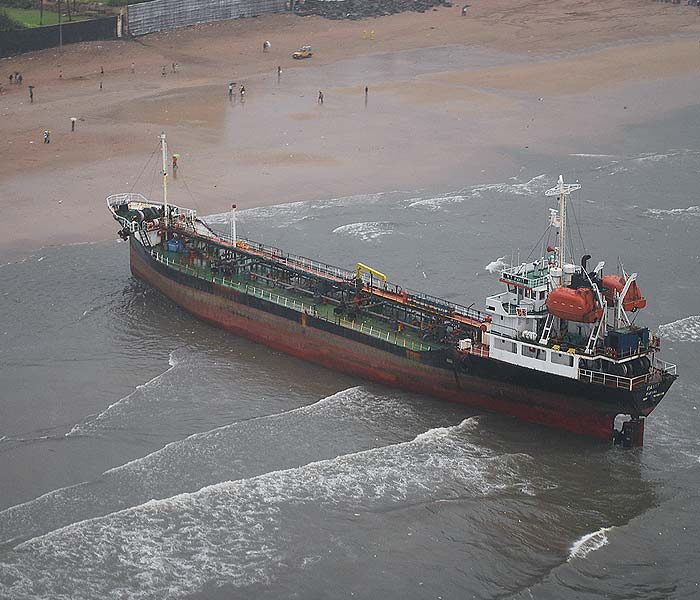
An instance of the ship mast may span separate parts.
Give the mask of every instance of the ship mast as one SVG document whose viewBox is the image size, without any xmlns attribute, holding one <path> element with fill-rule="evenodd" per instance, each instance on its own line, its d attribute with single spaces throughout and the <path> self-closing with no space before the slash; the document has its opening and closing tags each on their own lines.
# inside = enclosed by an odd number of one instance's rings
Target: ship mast
<svg viewBox="0 0 700 600">
<path fill-rule="evenodd" d="M 168 217 L 167 185 L 167 146 L 165 133 L 163 132 L 160 137 L 161 141 L 162 157 L 163 192 L 164 216 L 164 223 L 167 228 L 169 218 Z"/>
<path fill-rule="evenodd" d="M 236 240 L 237 242 L 236 233 L 236 217 L 235 213 L 237 206 L 236 204 L 232 204 L 230 220 L 230 234 L 231 240 L 234 246 L 236 246 Z"/>
<path fill-rule="evenodd" d="M 564 184 L 562 175 L 560 175 L 556 186 L 544 192 L 546 196 L 553 196 L 558 195 L 559 199 L 559 245 L 558 262 L 557 266 L 562 270 L 565 264 L 566 234 L 566 198 L 571 192 L 581 188 L 581 184 Z"/>
</svg>

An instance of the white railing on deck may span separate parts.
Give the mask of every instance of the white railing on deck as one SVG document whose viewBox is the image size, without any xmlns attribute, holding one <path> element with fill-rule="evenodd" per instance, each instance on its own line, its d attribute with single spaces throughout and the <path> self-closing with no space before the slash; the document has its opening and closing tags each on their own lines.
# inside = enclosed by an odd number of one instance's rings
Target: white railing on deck
<svg viewBox="0 0 700 600">
<path fill-rule="evenodd" d="M 115 207 L 132 202 L 141 202 L 147 204 L 157 204 L 151 202 L 145 198 L 142 194 L 138 193 L 117 193 L 119 194 L 114 194 L 107 197 L 107 203 L 110 208 Z"/>
<path fill-rule="evenodd" d="M 579 379 L 586 382 L 600 384 L 610 387 L 625 389 L 631 391 L 635 386 L 646 382 L 651 374 L 646 374 L 631 378 L 609 374 L 608 373 L 579 369 Z"/>
<path fill-rule="evenodd" d="M 478 356 L 488 358 L 490 355 L 489 347 L 484 345 L 473 345 L 468 351 L 468 353 Z"/>
<path fill-rule="evenodd" d="M 653 366 L 663 372 L 668 373 L 672 375 L 677 375 L 677 368 L 676 364 L 666 362 L 657 358 Z"/>
</svg>

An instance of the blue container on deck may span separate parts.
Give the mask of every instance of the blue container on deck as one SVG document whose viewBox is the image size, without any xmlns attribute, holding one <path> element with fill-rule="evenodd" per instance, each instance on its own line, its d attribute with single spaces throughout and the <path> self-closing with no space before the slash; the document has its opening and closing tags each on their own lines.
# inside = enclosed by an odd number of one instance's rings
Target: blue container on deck
<svg viewBox="0 0 700 600">
<path fill-rule="evenodd" d="M 167 240 L 167 250 L 170 252 L 184 252 L 184 244 L 179 240 Z"/>
<path fill-rule="evenodd" d="M 640 350 L 644 350 L 648 347 L 649 339 L 649 333 L 648 328 L 632 329 L 628 328 L 624 328 L 609 332 L 606 339 L 606 345 L 612 348 L 617 352 L 618 356 L 628 356 Z"/>
</svg>

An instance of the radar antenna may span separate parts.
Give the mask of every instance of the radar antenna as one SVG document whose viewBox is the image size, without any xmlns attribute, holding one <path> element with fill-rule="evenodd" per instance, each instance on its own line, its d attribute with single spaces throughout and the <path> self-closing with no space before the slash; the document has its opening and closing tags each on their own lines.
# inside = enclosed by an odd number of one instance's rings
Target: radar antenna
<svg viewBox="0 0 700 600">
<path fill-rule="evenodd" d="M 559 246 L 558 267 L 562 269 L 565 263 L 566 219 L 566 198 L 573 191 L 580 189 L 581 185 L 577 183 L 573 184 L 564 183 L 562 175 L 560 175 L 556 186 L 546 191 L 545 196 L 559 196 Z"/>
</svg>

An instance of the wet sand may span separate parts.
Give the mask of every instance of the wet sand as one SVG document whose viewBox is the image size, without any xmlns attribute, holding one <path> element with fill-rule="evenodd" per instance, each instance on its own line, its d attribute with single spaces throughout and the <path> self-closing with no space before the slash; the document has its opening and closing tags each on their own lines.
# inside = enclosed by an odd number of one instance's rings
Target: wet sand
<svg viewBox="0 0 700 600">
<path fill-rule="evenodd" d="M 226 211 L 232 201 L 243 207 L 402 189 L 454 190 L 474 183 L 499 180 L 517 173 L 528 153 L 555 157 L 562 153 L 624 151 L 625 126 L 660 118 L 667 111 L 696 105 L 700 92 L 700 12 L 697 8 L 640 0 L 614 5 L 600 1 L 475 0 L 464 18 L 459 5 L 422 14 L 407 13 L 354 23 L 279 15 L 192 27 L 126 41 L 79 44 L 0 61 L 5 93 L 0 94 L 0 206 L 0 260 L 11 260 L 41 246 L 112 238 L 116 230 L 103 201 L 111 192 L 134 191 L 159 197 L 157 134 L 167 132 L 171 151 L 180 154 L 178 177 L 170 183 L 171 199 L 205 214 Z M 247 86 L 246 102 L 228 101 L 228 81 Z M 301 44 L 313 44 L 313 58 L 294 62 L 290 53 Z M 24 74 L 24 86 L 7 85 L 7 75 L 17 70 Z M 43 129 L 52 130 L 51 144 L 42 144 Z M 35 103 L 29 104 L 27 85 L 35 85 Z M 70 132 L 70 117 L 79 118 L 75 134 Z M 263 40 L 273 43 L 270 52 L 262 53 Z M 318 90 L 324 90 L 325 104 L 317 104 Z M 370 88 L 365 105 L 364 85 Z"/>
</svg>

